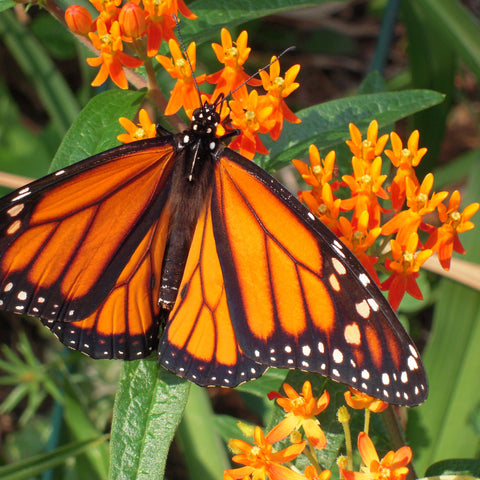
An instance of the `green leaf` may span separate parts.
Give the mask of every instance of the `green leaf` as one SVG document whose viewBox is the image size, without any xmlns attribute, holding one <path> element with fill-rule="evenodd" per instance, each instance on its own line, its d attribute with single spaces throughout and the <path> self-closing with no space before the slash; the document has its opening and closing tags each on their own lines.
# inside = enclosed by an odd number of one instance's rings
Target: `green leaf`
<svg viewBox="0 0 480 480">
<path fill-rule="evenodd" d="M 71 443 L 47 453 L 36 455 L 26 460 L 20 461 L 14 464 L 0 467 L 0 477 L 3 480 L 16 480 L 29 479 L 64 463 L 67 459 L 81 454 L 88 451 L 91 448 L 102 443 L 108 438 L 105 434 L 101 436 L 82 441 Z"/>
<path fill-rule="evenodd" d="M 333 149 L 345 141 L 349 136 L 348 126 L 351 121 L 362 131 L 366 130 L 371 120 L 376 119 L 380 128 L 416 112 L 440 103 L 443 99 L 443 95 L 429 90 L 411 90 L 402 92 L 367 94 L 326 102 L 297 112 L 297 116 L 303 121 L 299 124 L 284 123 L 282 134 L 279 142 L 274 142 L 269 139 L 265 139 L 265 144 L 270 151 L 269 155 L 263 156 L 260 160 L 261 165 L 268 171 L 275 171 L 290 163 L 293 158 L 300 157 L 306 153 L 310 144 L 314 143 L 323 151 Z"/>
<path fill-rule="evenodd" d="M 182 23 L 182 33 L 187 43 L 195 41 L 198 45 L 214 37 L 219 37 L 221 27 L 226 27 L 231 28 L 249 21 L 277 13 L 326 3 L 330 0 L 237 0 L 233 2 L 225 2 L 221 0 L 199 0 L 190 4 L 189 7 L 198 17 L 195 21 Z"/>
<path fill-rule="evenodd" d="M 480 356 L 477 351 L 480 340 L 480 292 L 474 290 L 449 280 L 442 279 L 435 310 L 432 329 L 427 347 L 422 355 L 430 386 L 429 397 L 425 403 L 411 412 L 412 417 L 407 432 L 412 448 L 415 453 L 414 460 L 417 471 L 421 474 L 432 463 L 446 458 L 465 457 L 473 457 L 477 454 L 478 432 L 475 417 L 480 401 L 478 374 L 480 370 Z M 462 234 L 460 239 L 467 252 L 463 258 L 474 263 L 480 264 L 480 227 Z M 480 166 L 478 162 L 471 174 L 467 195 L 464 201 L 464 206 L 477 199 L 480 188 Z"/>
<path fill-rule="evenodd" d="M 480 50 L 478 46 L 480 43 L 480 22 L 457 0 L 410 0 L 411 3 L 418 6 L 430 20 L 430 25 L 436 25 L 438 33 L 444 36 L 450 45 L 461 57 L 473 71 L 478 78 L 480 78 Z"/>
<path fill-rule="evenodd" d="M 422 88 L 434 90 L 445 94 L 445 101 L 433 108 L 417 113 L 413 118 L 412 129 L 418 129 L 421 133 L 422 146 L 428 148 L 428 152 L 417 169 L 417 174 L 420 179 L 427 173 L 432 170 L 438 159 L 445 131 L 446 120 L 454 94 L 454 79 L 457 67 L 457 57 L 454 53 L 452 43 L 438 23 L 433 20 L 428 10 L 423 9 L 420 2 L 404 2 L 402 11 L 408 37 L 408 51 L 410 60 L 412 84 L 412 88 Z"/>
<path fill-rule="evenodd" d="M 97 437 L 101 432 L 96 428 L 83 406 L 79 402 L 75 391 L 67 387 L 62 405 L 63 409 L 63 415 L 64 421 L 69 431 L 74 439 L 81 441 L 91 438 Z M 100 443 L 85 452 L 86 459 L 94 471 L 98 474 L 98 478 L 106 478 L 108 474 L 108 458 L 109 452 L 108 445 L 104 443 Z"/>
<path fill-rule="evenodd" d="M 56 128 L 57 133 L 60 139 L 79 113 L 79 106 L 69 86 L 36 38 L 16 20 L 12 12 L 3 12 L 0 16 L 0 35 L 22 69 L 34 87 Z"/>
<path fill-rule="evenodd" d="M 146 92 L 140 92 L 117 90 L 111 90 L 100 94 L 91 99 L 79 115 L 65 136 L 51 164 L 50 172 L 72 164 L 113 147 L 119 143 L 116 136 L 124 131 L 117 120 L 121 116 L 133 118 L 139 108 Z"/>
<path fill-rule="evenodd" d="M 441 461 L 430 466 L 427 470 L 425 476 L 429 477 L 433 477 L 447 475 L 454 475 L 458 477 L 460 475 L 464 476 L 469 475 L 473 478 L 480 478 L 480 459 L 455 458 Z"/>
<path fill-rule="evenodd" d="M 163 478 L 169 447 L 179 424 L 188 398 L 190 383 L 164 370 L 156 361 L 147 360 L 123 362 L 122 373 L 115 403 L 112 426 L 111 439 L 110 478 L 128 480 L 157 480 Z"/>
<path fill-rule="evenodd" d="M 15 1 L 11 0 L 0 0 L 0 12 L 6 10 L 7 10 L 13 7 L 18 4 Z"/>
<path fill-rule="evenodd" d="M 221 480 L 223 476 L 223 471 L 230 466 L 224 447 L 216 431 L 212 426 L 215 422 L 212 407 L 206 389 L 192 384 L 190 388 L 190 394 L 183 418 L 178 430 L 178 439 L 185 455 L 184 459 L 189 472 L 189 480 Z"/>
</svg>

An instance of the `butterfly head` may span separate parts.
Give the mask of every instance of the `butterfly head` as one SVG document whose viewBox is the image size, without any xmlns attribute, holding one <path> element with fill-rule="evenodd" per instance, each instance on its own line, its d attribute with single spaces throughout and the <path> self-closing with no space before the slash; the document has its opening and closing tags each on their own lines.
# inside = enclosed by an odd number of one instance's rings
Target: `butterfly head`
<svg viewBox="0 0 480 480">
<path fill-rule="evenodd" d="M 215 108 L 215 104 L 210 104 L 205 102 L 203 106 L 196 109 L 193 113 L 192 117 L 192 121 L 190 129 L 195 133 L 199 135 L 215 136 L 217 127 L 220 121 L 220 115 L 216 112 Z"/>
</svg>

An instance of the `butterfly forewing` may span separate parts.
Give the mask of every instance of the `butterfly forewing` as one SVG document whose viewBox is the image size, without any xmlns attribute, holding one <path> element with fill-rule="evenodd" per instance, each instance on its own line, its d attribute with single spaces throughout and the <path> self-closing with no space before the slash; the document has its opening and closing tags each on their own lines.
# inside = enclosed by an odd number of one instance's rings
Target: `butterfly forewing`
<svg viewBox="0 0 480 480">
<path fill-rule="evenodd" d="M 163 251 L 169 219 L 164 209 L 168 196 L 174 149 L 170 144 L 159 138 L 110 150 L 48 176 L 12 193 L 4 199 L 0 212 L 0 306 L 6 310 L 38 316 L 66 345 L 84 352 L 96 358 L 138 358 L 149 353 L 153 347 L 158 330 L 158 290 Z"/>
<path fill-rule="evenodd" d="M 391 403 L 414 405 L 423 402 L 427 393 L 427 382 L 418 352 L 380 291 L 351 252 L 283 187 L 257 166 L 228 149 L 218 165 L 212 203 L 213 230 L 224 279 L 227 299 L 233 326 L 244 354 L 260 364 L 287 368 L 294 368 L 317 372 Z"/>
</svg>

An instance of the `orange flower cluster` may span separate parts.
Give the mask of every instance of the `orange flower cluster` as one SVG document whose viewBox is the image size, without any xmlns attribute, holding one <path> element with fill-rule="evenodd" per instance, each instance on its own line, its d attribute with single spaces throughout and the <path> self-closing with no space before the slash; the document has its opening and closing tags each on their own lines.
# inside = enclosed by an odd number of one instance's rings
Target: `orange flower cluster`
<svg viewBox="0 0 480 480">
<path fill-rule="evenodd" d="M 128 89 L 128 84 L 123 68 L 136 68 L 142 65 L 146 59 L 153 57 L 157 54 L 163 40 L 169 40 L 174 38 L 175 21 L 172 16 L 180 13 L 187 18 L 192 19 L 198 18 L 188 9 L 183 0 L 141 0 L 133 0 L 122 5 L 122 0 L 90 0 L 98 12 L 97 18 L 93 21 L 91 15 L 85 7 L 73 5 L 68 8 L 65 13 L 65 20 L 70 30 L 79 35 L 88 36 L 93 45 L 101 54 L 97 57 L 87 59 L 88 65 L 101 68 L 91 85 L 96 86 L 103 84 L 109 76 L 117 86 L 123 89 Z M 130 53 L 125 53 L 124 49 L 128 49 Z"/>
<path fill-rule="evenodd" d="M 225 66 L 220 70 L 212 75 L 196 77 L 197 86 L 206 82 L 216 85 L 214 92 L 209 95 L 202 93 L 202 101 L 217 102 L 231 94 L 233 99 L 222 105 L 221 116 L 223 120 L 227 119 L 232 126 L 240 130 L 240 133 L 230 145 L 230 148 L 237 150 L 251 160 L 256 152 L 268 153 L 258 134 L 267 132 L 275 141 L 280 135 L 284 119 L 293 123 L 301 122 L 287 106 L 284 99 L 300 85 L 295 80 L 301 66 L 296 65 L 287 70 L 284 77 L 280 77 L 280 66 L 276 57 L 272 57 L 269 72 L 260 71 L 261 81 L 251 78 L 245 73 L 243 66 L 249 55 L 251 50 L 247 45 L 248 35 L 246 31 L 242 31 L 234 43 L 228 30 L 223 28 L 221 32 L 221 44 L 211 44 L 219 62 Z M 171 58 L 159 54 L 156 58 L 172 77 L 177 80 L 165 112 L 168 115 L 176 113 L 182 106 L 190 118 L 194 109 L 199 107 L 198 91 L 192 77 L 196 64 L 196 49 L 194 41 L 188 46 L 187 53 L 191 63 L 184 57 L 176 41 L 169 40 Z M 248 93 L 247 85 L 256 86 L 262 85 L 266 93 L 260 96 L 255 89 Z M 223 134 L 223 128 L 220 124 L 219 134 Z"/>
<path fill-rule="evenodd" d="M 181 0 L 140 0 L 133 0 L 121 6 L 122 0 L 90 0 L 100 14 L 94 21 L 86 8 L 76 5 L 68 8 L 65 14 L 66 25 L 75 33 L 89 37 L 93 45 L 101 54 L 97 57 L 87 59 L 89 66 L 101 67 L 91 85 L 100 86 L 110 77 L 119 88 L 128 89 L 128 84 L 123 67 L 136 68 L 144 64 L 148 67 L 154 57 L 176 81 L 165 111 L 166 116 L 174 114 L 183 107 L 190 118 L 194 110 L 204 101 L 221 104 L 221 119 L 241 132 L 229 146 L 248 158 L 253 158 L 255 152 L 268 153 L 258 134 L 268 133 L 274 141 L 279 138 L 284 120 L 294 123 L 301 122 L 288 107 L 283 99 L 300 86 L 295 81 L 300 65 L 293 66 L 286 72 L 284 77 L 280 76 L 280 66 L 276 57 L 272 57 L 269 72 L 260 71 L 260 80 L 249 77 L 243 66 L 252 50 L 247 46 L 248 34 L 244 30 L 234 42 L 229 31 L 224 28 L 221 32 L 221 44 L 213 43 L 212 47 L 219 62 L 223 64 L 223 68 L 214 74 L 193 77 L 196 66 L 196 46 L 194 42 L 189 45 L 185 57 L 174 36 L 175 23 L 173 17 L 179 12 L 189 19 L 197 18 Z M 168 41 L 171 57 L 156 54 L 163 40 Z M 212 94 L 199 93 L 198 89 L 205 81 L 216 86 Z M 263 86 L 265 94 L 259 95 L 255 89 L 248 93 L 247 85 L 255 87 Z M 228 102 L 221 102 L 230 94 L 233 98 Z M 218 134 L 224 133 L 224 128 L 220 124 Z"/>
<path fill-rule="evenodd" d="M 312 448 L 323 449 L 327 443 L 325 435 L 320 427 L 320 423 L 316 416 L 326 409 L 329 403 L 329 396 L 326 390 L 318 400 L 313 395 L 310 382 L 306 381 L 300 394 L 287 384 L 282 385 L 287 396 L 285 397 L 276 392 L 270 392 L 269 399 L 276 398 L 277 402 L 286 412 L 286 417 L 265 436 L 259 427 L 255 427 L 254 434 L 254 446 L 240 439 L 234 439 L 229 442 L 230 448 L 236 452 L 242 452 L 233 457 L 233 461 L 245 465 L 239 468 L 224 471 L 224 480 L 242 479 L 301 480 L 329 480 L 332 473 L 328 470 L 321 470 L 318 465 L 309 465 L 303 474 L 281 464 L 291 462 L 303 452 L 308 443 Z M 275 451 L 273 444 L 284 439 L 289 436 L 292 441 L 292 445 L 280 451 Z M 301 440 L 297 430 L 301 427 L 305 433 L 307 440 Z"/>
<path fill-rule="evenodd" d="M 278 404 L 285 412 L 284 418 L 266 436 L 259 427 L 254 427 L 253 446 L 244 440 L 234 439 L 228 443 L 234 454 L 233 461 L 244 466 L 224 471 L 224 480 L 267 480 L 329 480 L 331 476 L 330 470 L 323 470 L 318 463 L 315 449 L 324 449 L 328 443 L 317 416 L 327 408 L 330 400 L 326 390 L 318 399 L 313 396 L 311 384 L 307 380 L 303 385 L 301 393 L 297 393 L 288 383 L 283 385 L 286 397 L 272 391 L 269 395 L 269 399 L 276 399 Z M 396 452 L 390 452 L 380 461 L 374 446 L 367 434 L 363 432 L 359 436 L 358 445 L 363 464 L 360 472 L 351 471 L 340 465 L 340 472 L 344 480 L 405 480 L 408 470 L 407 466 L 413 456 L 410 447 L 402 447 Z M 303 454 L 310 463 L 302 473 L 289 463 Z M 289 437 L 292 444 L 279 451 L 275 451 L 274 444 Z M 362 405 L 353 408 L 370 408 L 372 397 L 365 396 Z M 299 431 L 302 427 L 307 440 L 303 440 Z M 359 393 L 357 398 L 358 402 L 363 394 Z"/>
<path fill-rule="evenodd" d="M 359 129 L 350 123 L 351 140 L 346 141 L 352 153 L 352 175 L 344 175 L 340 181 L 334 179 L 335 167 L 335 152 L 331 152 L 322 160 L 317 149 L 313 144 L 310 149 L 310 166 L 298 160 L 292 161 L 311 190 L 299 192 L 300 197 L 306 204 L 356 255 L 376 282 L 385 290 L 389 291 L 389 301 L 396 310 L 406 292 L 418 299 L 423 298 L 416 281 L 421 266 L 429 256 L 438 252 L 440 263 L 448 271 L 453 250 L 459 253 L 465 253 L 457 235 L 474 227 L 470 219 L 480 206 L 477 202 L 459 212 L 460 194 L 457 190 L 451 194 L 448 206 L 442 203 L 448 196 L 448 192 L 431 193 L 434 179 L 432 174 L 428 174 L 420 184 L 414 170 L 426 152 L 425 148 L 418 148 L 419 132 L 413 131 L 404 149 L 401 139 L 394 131 L 390 135 L 392 150 L 384 150 L 389 137 L 385 135 L 378 137 L 378 122 L 372 121 L 367 132 L 367 138 L 363 140 Z M 396 172 L 389 187 L 383 187 L 388 175 L 382 174 L 383 154 L 387 156 Z M 385 260 L 384 267 L 390 275 L 381 285 L 375 267 L 380 255 Z M 390 238 L 390 253 L 386 253 L 376 246 L 381 236 Z M 437 227 L 425 222 L 425 216 L 436 211 L 441 225 Z M 420 242 L 419 231 L 428 237 L 424 243 Z M 390 213 L 390 219 L 382 225 L 382 217 Z M 349 219 L 343 216 L 344 212 L 352 212 Z M 386 202 L 390 202 L 391 208 L 385 208 Z M 342 190 L 348 193 L 342 195 Z"/>
</svg>

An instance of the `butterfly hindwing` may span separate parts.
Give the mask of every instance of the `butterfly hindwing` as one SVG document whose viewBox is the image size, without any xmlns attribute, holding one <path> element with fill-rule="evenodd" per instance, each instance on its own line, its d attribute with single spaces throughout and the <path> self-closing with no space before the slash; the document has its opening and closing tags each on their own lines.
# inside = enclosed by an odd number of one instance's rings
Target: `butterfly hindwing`
<svg viewBox="0 0 480 480">
<path fill-rule="evenodd" d="M 117 279 L 114 286 L 95 311 L 84 320 L 71 322 L 48 320 L 41 320 L 65 345 L 82 352 L 93 358 L 110 358 L 132 360 L 146 357 L 157 347 L 158 341 L 160 307 L 158 301 L 160 290 L 161 269 L 167 234 L 168 222 L 163 216 L 152 225 Z"/>
<path fill-rule="evenodd" d="M 380 291 L 351 252 L 317 219 L 272 177 L 248 160 L 227 149 L 217 168 L 211 205 L 213 234 L 224 280 L 226 296 L 234 332 L 245 355 L 259 364 L 285 368 L 294 368 L 317 372 L 389 402 L 414 405 L 422 402 L 427 394 L 427 385 L 419 354 Z"/>
<path fill-rule="evenodd" d="M 212 226 L 211 190 L 208 195 L 195 230 L 178 296 L 160 341 L 159 352 L 159 362 L 171 371 L 200 385 L 234 386 L 262 375 L 267 367 L 246 358 L 240 348 L 233 328 L 226 296 L 223 276 L 218 257 Z"/>
<path fill-rule="evenodd" d="M 12 193 L 3 200 L 0 216 L 0 301 L 3 309 L 38 316 L 65 344 L 95 357 L 112 358 L 137 358 L 151 350 L 158 326 L 154 325 L 154 316 L 157 312 L 158 287 L 168 216 L 162 214 L 168 195 L 170 174 L 174 161 L 174 149 L 166 139 L 157 139 L 124 146 L 103 153 L 48 176 Z M 127 347 L 130 336 L 132 345 Z M 155 254 L 155 267 L 152 259 Z"/>
</svg>

